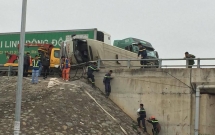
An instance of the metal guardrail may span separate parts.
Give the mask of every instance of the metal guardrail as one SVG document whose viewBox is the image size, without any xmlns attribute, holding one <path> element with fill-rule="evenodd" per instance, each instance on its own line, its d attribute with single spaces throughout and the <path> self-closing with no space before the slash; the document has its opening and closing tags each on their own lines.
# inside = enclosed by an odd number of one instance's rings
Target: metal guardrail
<svg viewBox="0 0 215 135">
<path fill-rule="evenodd" d="M 197 67 L 197 68 L 206 67 L 214 67 L 215 69 L 215 64 L 214 65 L 200 65 L 201 61 L 207 60 L 214 61 L 214 64 L 215 62 L 215 58 L 201 58 L 183 59 L 179 59 L 175 58 L 171 59 L 165 58 L 167 59 L 101 59 L 97 60 L 97 66 L 98 68 L 105 67 L 125 67 L 129 68 L 134 67 L 142 67 L 157 68 L 161 68 L 166 67 L 164 68 L 171 67 L 183 67 L 188 68 L 188 66 Z M 9 67 L 2 65 L 4 64 L 0 64 L 0 74 L 1 76 L 3 72 L 4 73 L 9 76 L 13 75 L 13 73 L 18 71 L 18 67 L 7 66 Z M 121 65 L 117 66 L 101 66 L 101 62 L 103 61 L 125 61 L 128 63 L 124 66 Z M 131 61 L 146 61 L 144 60 L 149 61 L 158 61 L 158 65 L 145 65 L 133 66 L 131 65 Z M 177 61 L 181 60 L 186 61 L 186 64 L 184 65 L 163 65 L 162 62 L 165 61 L 170 61 L 172 60 Z M 188 65 L 189 61 L 190 60 L 195 60 L 197 61 L 197 65 Z M 70 67 L 77 66 L 82 66 L 88 64 L 86 63 L 81 63 L 83 64 L 73 65 Z"/>
<path fill-rule="evenodd" d="M 9 76 L 14 75 L 15 72 L 19 72 L 17 71 L 18 69 L 18 67 L 8 66 L 0 65 L 0 76 L 3 75 Z"/>
<path fill-rule="evenodd" d="M 185 59 L 179 58 L 173 58 L 171 59 L 166 58 L 162 59 L 101 59 L 97 60 L 97 66 L 98 68 L 103 67 L 125 67 L 129 68 L 134 67 L 152 67 L 150 68 L 155 67 L 159 68 L 166 67 L 183 67 L 188 68 L 190 66 L 199 68 L 204 67 L 212 67 L 214 66 L 215 68 L 215 65 L 200 65 L 201 61 L 208 60 L 214 60 L 215 62 L 215 58 L 183 58 Z M 127 66 L 101 66 L 101 62 L 104 61 L 127 61 Z M 147 65 L 133 66 L 131 65 L 131 61 L 158 61 L 158 65 Z M 162 62 L 165 61 L 174 61 L 172 60 L 176 61 L 183 60 L 186 62 L 186 65 L 162 65 Z M 187 65 L 189 64 L 189 60 L 195 60 L 197 61 L 197 65 Z"/>
</svg>

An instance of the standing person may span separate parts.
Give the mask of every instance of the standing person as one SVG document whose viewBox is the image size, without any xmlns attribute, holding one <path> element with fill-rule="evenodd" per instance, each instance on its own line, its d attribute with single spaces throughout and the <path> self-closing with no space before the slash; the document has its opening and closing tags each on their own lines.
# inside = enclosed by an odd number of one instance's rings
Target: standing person
<svg viewBox="0 0 215 135">
<path fill-rule="evenodd" d="M 138 43 L 139 50 L 138 54 L 138 58 L 140 54 L 141 55 L 141 59 L 146 59 L 147 57 L 147 53 L 145 47 L 140 43 Z M 147 65 L 147 61 L 145 60 L 141 60 L 140 63 L 142 65 Z M 142 66 L 141 68 L 143 68 Z"/>
<path fill-rule="evenodd" d="M 192 64 L 193 66 L 195 64 L 194 60 L 188 60 L 188 68 L 192 68 Z M 190 54 L 187 52 L 185 52 L 185 58 L 195 58 L 195 56 L 191 54 Z"/>
<path fill-rule="evenodd" d="M 144 131 L 144 132 L 148 132 L 147 131 L 145 123 L 146 116 L 146 112 L 143 106 L 143 104 L 140 104 L 140 107 L 137 111 L 137 112 L 139 116 L 137 119 L 138 124 L 139 128 L 141 128 L 140 123 L 141 119 L 142 120 L 142 124 Z"/>
<path fill-rule="evenodd" d="M 50 59 L 48 55 L 47 54 L 46 52 L 45 55 L 42 59 L 43 73 L 43 79 L 46 79 L 47 77 L 48 72 L 49 74 L 50 60 Z"/>
<path fill-rule="evenodd" d="M 67 58 L 64 57 L 66 56 L 62 56 L 62 74 L 63 80 L 69 81 L 67 80 L 69 80 L 69 76 L 70 68 L 69 59 Z"/>
<path fill-rule="evenodd" d="M 95 81 L 93 73 L 95 71 L 99 71 L 99 69 L 97 69 L 96 62 L 94 62 L 94 63 L 89 65 L 88 67 L 87 76 L 88 80 L 90 78 L 91 79 L 92 87 L 95 87 Z"/>
<path fill-rule="evenodd" d="M 105 86 L 106 97 L 108 97 L 110 95 L 111 91 L 111 89 L 110 80 L 114 78 L 111 77 L 112 71 L 111 69 L 106 75 L 105 73 L 105 76 L 103 80 L 103 82 Z"/>
<path fill-rule="evenodd" d="M 38 60 L 38 56 L 36 54 L 35 58 L 32 63 L 32 84 L 37 84 L 38 83 L 38 79 L 39 69 L 41 67 L 41 63 L 39 59 Z"/>
<path fill-rule="evenodd" d="M 40 60 L 42 66 L 42 56 L 40 52 L 39 53 L 38 60 Z M 42 75 L 41 74 L 41 72 L 43 68 L 44 67 L 40 66 L 39 71 L 39 75 L 38 76 Z"/>
<path fill-rule="evenodd" d="M 28 75 L 28 70 L 30 66 L 30 54 L 28 51 L 24 57 L 24 64 L 23 73 L 23 77 L 27 77 Z"/>
<path fill-rule="evenodd" d="M 161 128 L 159 123 L 158 120 L 156 120 L 154 116 L 150 116 L 152 117 L 147 120 L 147 121 L 153 125 L 153 129 L 152 130 L 153 135 L 158 135 L 159 131 L 160 133 Z"/>
</svg>

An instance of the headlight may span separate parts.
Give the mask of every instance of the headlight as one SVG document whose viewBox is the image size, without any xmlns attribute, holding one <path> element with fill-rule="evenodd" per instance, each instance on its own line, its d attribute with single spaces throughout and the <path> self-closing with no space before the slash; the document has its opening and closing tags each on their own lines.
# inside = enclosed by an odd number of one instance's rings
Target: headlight
<svg viewBox="0 0 215 135">
<path fill-rule="evenodd" d="M 57 68 L 60 66 L 58 65 L 53 66 L 56 68 Z"/>
</svg>

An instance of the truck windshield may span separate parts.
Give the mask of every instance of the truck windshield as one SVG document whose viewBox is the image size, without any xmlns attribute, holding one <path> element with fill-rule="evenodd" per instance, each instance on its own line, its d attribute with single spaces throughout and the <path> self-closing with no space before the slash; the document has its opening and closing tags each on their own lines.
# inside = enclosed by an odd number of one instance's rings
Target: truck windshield
<svg viewBox="0 0 215 135">
<path fill-rule="evenodd" d="M 60 58 L 60 51 L 58 50 L 54 50 L 54 57 L 56 58 Z"/>
<path fill-rule="evenodd" d="M 157 58 L 156 55 L 157 54 L 153 51 L 151 51 L 145 50 L 147 51 L 147 55 L 148 57 L 152 57 Z"/>
</svg>

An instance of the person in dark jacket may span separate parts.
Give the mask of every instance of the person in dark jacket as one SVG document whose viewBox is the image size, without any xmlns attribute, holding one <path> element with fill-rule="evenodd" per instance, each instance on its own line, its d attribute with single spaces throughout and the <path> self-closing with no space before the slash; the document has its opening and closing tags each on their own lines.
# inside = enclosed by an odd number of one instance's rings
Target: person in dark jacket
<svg viewBox="0 0 215 135">
<path fill-rule="evenodd" d="M 88 67 L 87 76 L 88 80 L 90 78 L 91 79 L 92 87 L 95 87 L 95 81 L 93 73 L 95 71 L 99 71 L 99 70 L 96 65 L 96 62 L 94 62 L 94 63 L 89 65 Z"/>
<path fill-rule="evenodd" d="M 23 76 L 26 77 L 28 76 L 28 72 L 30 65 L 30 54 L 28 51 L 24 57 L 24 64 L 23 68 L 24 66 L 23 71 Z"/>
<path fill-rule="evenodd" d="M 188 68 L 192 68 L 192 64 L 193 66 L 195 64 L 194 60 L 188 60 Z M 187 52 L 185 52 L 185 58 L 195 58 L 195 56 L 191 54 L 190 54 Z"/>
<path fill-rule="evenodd" d="M 46 79 L 47 77 L 48 72 L 49 74 L 50 60 L 50 59 L 48 55 L 47 54 L 46 52 L 45 55 L 42 59 L 43 73 L 43 79 Z"/>
<path fill-rule="evenodd" d="M 147 54 L 146 49 L 141 43 L 138 43 L 139 50 L 138 54 L 138 58 L 141 54 L 141 59 L 146 59 L 147 58 Z M 142 65 L 147 65 L 147 61 L 145 60 L 141 60 L 140 63 Z M 141 68 L 143 68 L 142 66 Z"/>
<path fill-rule="evenodd" d="M 146 121 L 150 123 L 154 126 L 153 127 L 152 131 L 153 135 L 158 135 L 159 131 L 160 133 L 161 128 L 158 120 L 156 120 L 154 116 L 150 116 L 152 117 Z"/>
<path fill-rule="evenodd" d="M 41 52 L 38 51 L 39 55 L 38 54 L 38 59 L 41 63 L 41 66 L 42 64 L 42 57 L 43 57 L 41 53 Z M 37 76 L 40 76 L 43 68 L 42 66 L 39 68 L 39 75 Z"/>
<path fill-rule="evenodd" d="M 104 86 L 105 84 L 105 89 L 106 97 L 108 97 L 110 95 L 111 91 L 111 89 L 110 80 L 114 78 L 111 77 L 112 71 L 111 69 L 107 74 L 105 74 L 103 81 Z"/>
<path fill-rule="evenodd" d="M 37 84 L 38 82 L 39 68 L 41 67 L 41 63 L 40 60 L 39 60 L 37 55 L 36 55 L 34 60 L 32 62 L 32 84 Z"/>
<path fill-rule="evenodd" d="M 146 116 L 146 112 L 143 106 L 143 104 L 140 104 L 140 107 L 137 111 L 137 112 L 139 116 L 137 119 L 138 124 L 139 128 L 141 128 L 140 123 L 140 121 L 142 121 L 142 125 L 144 130 L 144 132 L 148 132 L 147 131 L 145 123 Z"/>
</svg>

